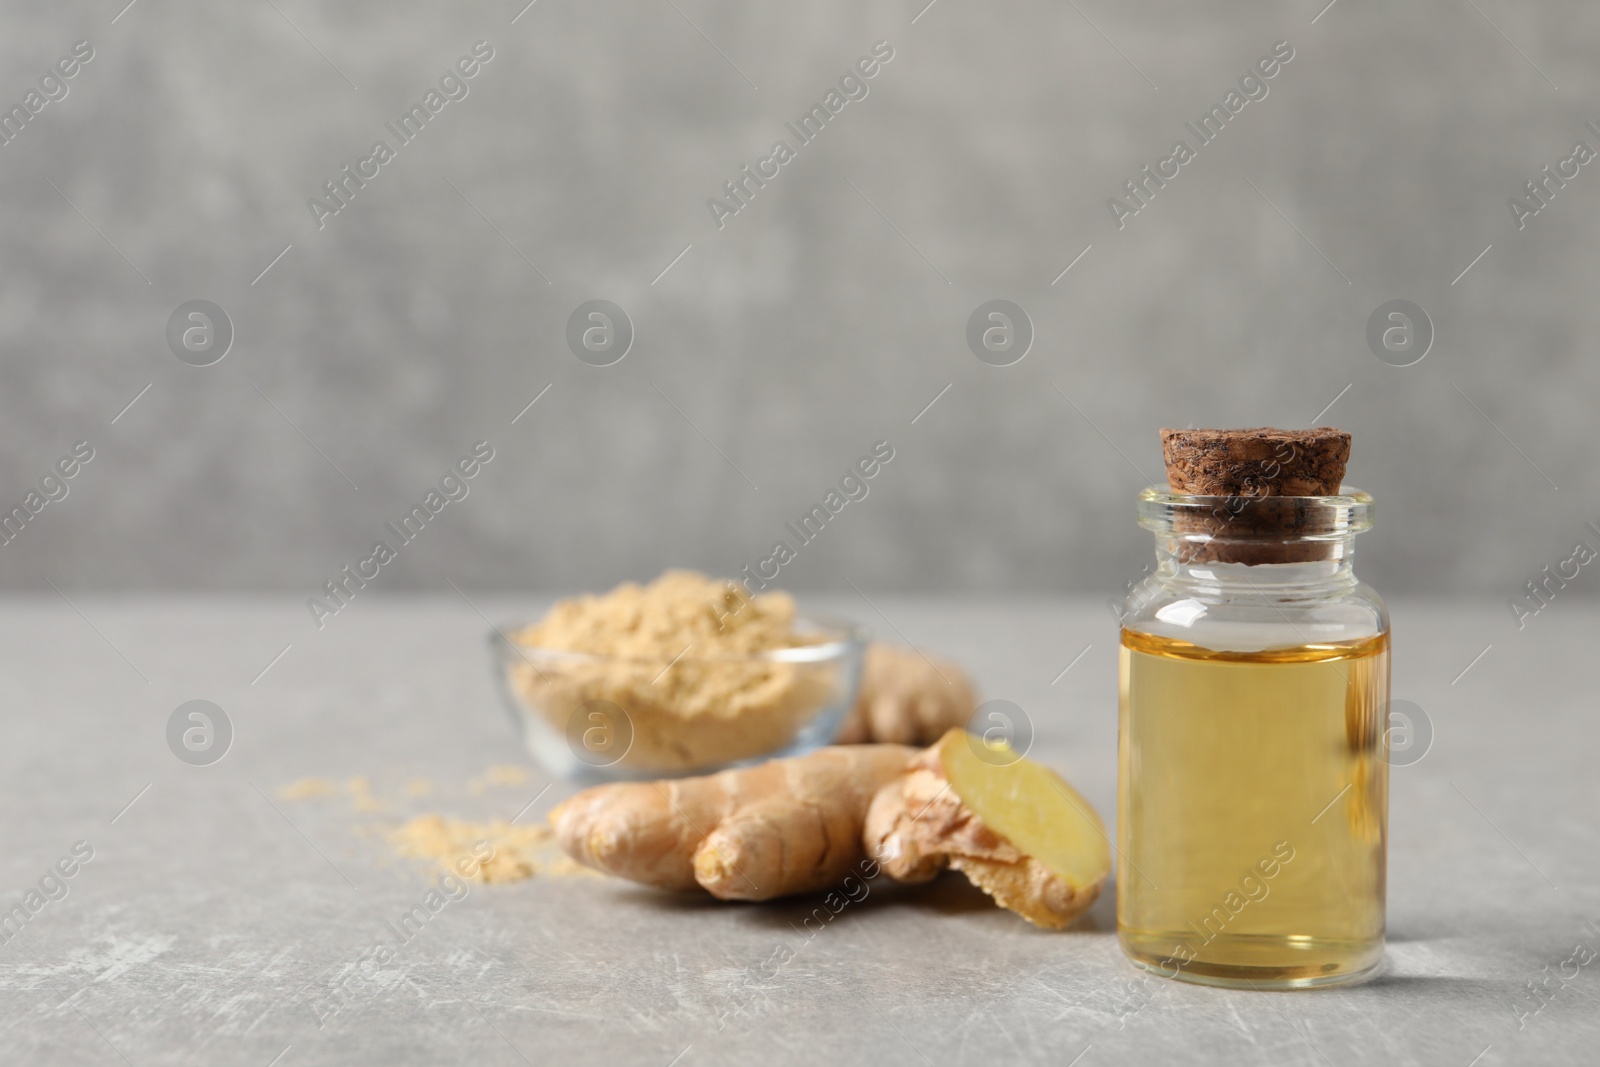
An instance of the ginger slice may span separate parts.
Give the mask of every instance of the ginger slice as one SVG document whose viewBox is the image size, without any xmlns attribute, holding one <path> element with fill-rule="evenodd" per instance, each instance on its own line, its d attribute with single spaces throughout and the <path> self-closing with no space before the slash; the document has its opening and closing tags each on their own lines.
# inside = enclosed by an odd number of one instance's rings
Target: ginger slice
<svg viewBox="0 0 1600 1067">
<path fill-rule="evenodd" d="M 900 776 L 916 750 L 896 744 L 828 747 L 809 754 L 704 777 L 645 783 L 616 783 L 589 788 L 553 810 L 550 819 L 561 847 L 577 862 L 611 874 L 664 889 L 691 890 L 698 886 L 720 899 L 755 901 L 836 887 L 864 857 L 862 829 L 868 805 L 880 787 Z"/>
<path fill-rule="evenodd" d="M 1001 746 L 991 746 L 955 728 L 914 760 L 906 776 L 881 788 L 871 803 L 864 830 L 864 844 L 891 877 L 904 882 L 928 881 L 946 866 L 956 868 L 1004 907 L 1045 928 L 1063 929 L 1095 901 L 1110 871 L 1110 850 L 1104 827 L 1088 802 L 1052 771 Z"/>
</svg>

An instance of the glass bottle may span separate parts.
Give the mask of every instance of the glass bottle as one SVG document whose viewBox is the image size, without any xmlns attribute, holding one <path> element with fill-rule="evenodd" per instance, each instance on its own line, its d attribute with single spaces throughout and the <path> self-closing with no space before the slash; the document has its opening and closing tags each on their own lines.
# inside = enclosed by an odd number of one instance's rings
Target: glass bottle
<svg viewBox="0 0 1600 1067">
<path fill-rule="evenodd" d="M 1328 985 L 1355 980 L 1380 964 L 1384 942 L 1388 765 L 1385 728 L 1389 686 L 1389 619 L 1382 601 L 1352 571 L 1353 538 L 1371 527 L 1373 500 L 1359 490 L 1328 497 L 1201 497 L 1148 489 L 1139 498 L 1138 523 L 1155 534 L 1158 568 L 1131 591 L 1123 608 L 1120 659 L 1118 928 L 1123 951 L 1137 963 L 1174 979 L 1264 990 Z"/>
</svg>

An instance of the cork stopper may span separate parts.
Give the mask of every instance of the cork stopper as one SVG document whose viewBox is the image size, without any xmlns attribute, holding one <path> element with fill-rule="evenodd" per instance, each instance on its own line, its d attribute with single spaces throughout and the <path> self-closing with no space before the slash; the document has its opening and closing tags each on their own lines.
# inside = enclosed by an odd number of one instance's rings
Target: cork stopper
<svg viewBox="0 0 1600 1067">
<path fill-rule="evenodd" d="M 1206 514 L 1184 515 L 1176 531 L 1181 535 L 1205 535 L 1181 542 L 1179 554 L 1182 561 L 1254 564 L 1306 562 L 1334 558 L 1336 545 L 1307 539 L 1319 519 L 1302 498 L 1338 495 L 1351 448 L 1351 434 L 1328 427 L 1296 431 L 1262 428 L 1231 430 L 1200 429 L 1160 431 L 1170 490 L 1179 494 L 1230 498 Z"/>
<path fill-rule="evenodd" d="M 1317 496 L 1338 495 L 1351 448 L 1351 434 L 1328 427 L 1291 431 L 1266 428 L 1231 430 L 1197 429 L 1185 430 L 1161 429 L 1161 437 L 1169 484 L 1172 492 L 1193 495 L 1238 496 Z"/>
</svg>

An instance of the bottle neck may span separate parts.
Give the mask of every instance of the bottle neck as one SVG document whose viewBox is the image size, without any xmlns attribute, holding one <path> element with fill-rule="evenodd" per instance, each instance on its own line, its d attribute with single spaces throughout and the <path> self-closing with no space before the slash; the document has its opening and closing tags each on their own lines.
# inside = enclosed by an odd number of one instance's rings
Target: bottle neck
<svg viewBox="0 0 1600 1067">
<path fill-rule="evenodd" d="M 1157 536 L 1157 578 L 1165 586 L 1188 597 L 1204 600 L 1259 598 L 1282 601 L 1315 599 L 1347 592 L 1359 583 L 1353 569 L 1353 537 L 1319 542 L 1319 559 L 1299 562 L 1252 564 L 1194 560 L 1181 538 Z"/>
</svg>

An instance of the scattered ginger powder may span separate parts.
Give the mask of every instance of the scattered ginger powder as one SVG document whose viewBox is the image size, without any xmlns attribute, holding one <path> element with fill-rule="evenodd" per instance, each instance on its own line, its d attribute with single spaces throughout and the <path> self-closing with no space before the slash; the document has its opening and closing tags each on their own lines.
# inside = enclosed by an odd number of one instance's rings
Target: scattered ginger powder
<svg viewBox="0 0 1600 1067">
<path fill-rule="evenodd" d="M 560 866 L 560 858 L 549 856 L 552 831 L 543 825 L 517 825 L 502 821 L 474 823 L 430 815 L 413 819 L 394 831 L 390 840 L 403 855 L 435 861 L 449 871 L 473 881 L 491 883 L 519 881 Z"/>
<path fill-rule="evenodd" d="M 281 788 L 278 793 L 284 800 L 300 800 L 316 797 L 331 796 L 337 794 L 337 787 L 329 780 L 317 778 L 302 778 Z"/>
<path fill-rule="evenodd" d="M 515 765 L 496 765 L 490 767 L 484 774 L 468 782 L 468 791 L 474 795 L 481 794 L 491 787 L 505 787 L 523 785 L 528 779 L 528 772 L 525 768 Z"/>
<path fill-rule="evenodd" d="M 607 701 L 624 712 L 633 740 L 621 764 L 649 772 L 691 770 L 762 755 L 782 747 L 838 690 L 840 682 L 832 665 L 776 662 L 751 655 L 813 643 L 796 634 L 793 598 L 779 591 L 750 598 L 736 583 L 711 579 L 697 572 L 672 570 L 645 587 L 628 582 L 605 594 L 559 601 L 539 623 L 512 636 L 522 648 L 585 653 L 598 658 L 529 655 L 528 659 L 510 661 L 511 682 L 529 705 L 560 732 L 591 701 Z"/>
</svg>

